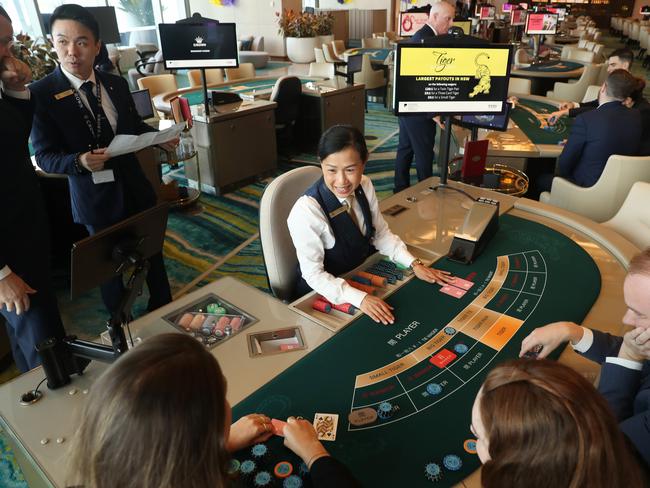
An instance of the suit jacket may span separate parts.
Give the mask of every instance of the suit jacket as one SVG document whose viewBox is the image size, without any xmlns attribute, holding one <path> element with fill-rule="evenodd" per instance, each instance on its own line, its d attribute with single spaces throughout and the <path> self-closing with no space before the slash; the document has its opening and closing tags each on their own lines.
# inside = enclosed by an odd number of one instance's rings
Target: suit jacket
<svg viewBox="0 0 650 488">
<path fill-rule="evenodd" d="M 326 456 L 318 459 L 313 463 L 310 472 L 313 488 L 327 488 L 336 486 L 338 488 L 360 488 L 362 485 L 356 480 L 347 467 L 335 458 L 330 456 Z"/>
<path fill-rule="evenodd" d="M 613 101 L 601 105 L 598 109 L 584 113 L 575 118 L 567 143 L 559 159 L 559 171 L 561 176 L 567 177 L 583 187 L 589 187 L 594 185 L 602 173 L 608 158 L 611 154 L 630 155 L 639 155 L 642 129 L 641 124 L 641 116 L 638 110 L 629 109 L 625 107 L 618 101 Z"/>
<path fill-rule="evenodd" d="M 594 341 L 591 347 L 583 355 L 592 360 L 602 364 L 599 389 L 608 402 L 619 422 L 622 431 L 630 440 L 646 463 L 650 466 L 650 361 L 645 361 L 641 371 L 637 371 L 614 364 L 605 362 L 606 357 L 617 357 L 622 343 L 622 338 L 598 331 L 593 330 Z"/>
<path fill-rule="evenodd" d="M 86 110 L 82 113 L 74 96 L 70 95 L 57 99 L 56 95 L 72 89 L 69 81 L 58 66 L 54 72 L 29 86 L 35 100 L 35 116 L 31 135 L 38 165 L 47 172 L 67 174 L 69 179 L 73 218 L 78 223 L 102 227 L 114 224 L 135 213 L 155 205 L 155 194 L 133 153 L 112 158 L 106 162 L 106 168 L 114 170 L 115 182 L 94 185 L 90 171 L 78 171 L 74 163 L 76 155 L 88 151 L 95 141 L 82 115 L 93 115 Z M 122 77 L 95 71 L 96 77 L 106 89 L 118 115 L 115 133 L 137 135 L 155 130 L 143 122 L 137 112 L 126 81 Z"/>
<path fill-rule="evenodd" d="M 436 36 L 435 32 L 433 30 L 430 25 L 426 24 L 412 36 L 410 40 L 411 43 L 417 43 L 426 42 L 426 40 Z"/>
<path fill-rule="evenodd" d="M 33 101 L 14 99 L 4 94 L 0 101 L 0 139 L 2 143 L 3 153 L 0 163 L 2 174 L 0 181 L 0 205 L 2 209 L 3 231 L 0 240 L 0 269 L 7 265 L 33 287 L 39 286 L 34 280 L 33 272 L 40 276 L 43 272 L 49 272 L 49 230 L 46 213 L 37 177 L 29 156 L 28 139 L 32 123 Z"/>
</svg>

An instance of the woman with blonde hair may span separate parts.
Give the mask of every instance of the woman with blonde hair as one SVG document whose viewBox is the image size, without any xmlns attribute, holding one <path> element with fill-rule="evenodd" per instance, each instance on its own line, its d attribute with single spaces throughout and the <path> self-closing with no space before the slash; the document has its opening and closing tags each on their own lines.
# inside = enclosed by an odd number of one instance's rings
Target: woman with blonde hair
<svg viewBox="0 0 650 488">
<path fill-rule="evenodd" d="M 618 488 L 635 488 L 644 486 L 639 468 L 605 400 L 587 380 L 569 367 L 552 361 L 524 359 L 503 363 L 491 371 L 476 398 L 472 412 L 472 431 L 477 438 L 477 453 L 483 465 L 481 477 L 483 488 L 525 487 L 530 488 Z"/>
<path fill-rule="evenodd" d="M 81 424 L 72 444 L 71 469 L 72 483 L 89 488 L 135 487 L 142 488 L 221 488 L 231 485 L 228 470 L 231 453 L 270 438 L 273 432 L 270 418 L 262 414 L 247 415 L 232 424 L 231 408 L 226 398 L 226 381 L 215 358 L 195 338 L 182 334 L 161 334 L 148 339 L 124 355 L 94 383 L 81 416 Z M 285 445 L 298 454 L 308 466 L 314 488 L 328 486 L 333 479 L 340 487 L 358 487 L 357 482 L 343 465 L 330 456 L 318 439 L 313 426 L 307 421 L 290 417 L 284 429 Z"/>
</svg>

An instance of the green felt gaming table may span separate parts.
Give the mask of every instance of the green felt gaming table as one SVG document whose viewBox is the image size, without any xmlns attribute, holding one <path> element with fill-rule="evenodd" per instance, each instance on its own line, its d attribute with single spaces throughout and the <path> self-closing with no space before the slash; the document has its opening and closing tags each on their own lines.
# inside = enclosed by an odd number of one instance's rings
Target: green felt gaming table
<svg viewBox="0 0 650 488">
<path fill-rule="evenodd" d="M 556 81 L 566 81 L 572 78 L 579 78 L 584 70 L 583 64 L 576 62 L 560 60 L 547 61 L 532 65 L 528 67 L 513 69 L 511 75 L 517 77 L 530 79 L 532 84 L 531 89 L 531 93 L 537 95 L 546 96 L 547 91 L 552 90 L 553 86 Z"/>
<path fill-rule="evenodd" d="M 372 63 L 383 63 L 393 49 L 387 48 L 353 48 L 345 51 L 345 55 L 347 56 L 368 54 Z"/>
<path fill-rule="evenodd" d="M 572 122 L 571 118 L 565 117 L 560 118 L 554 125 L 548 125 L 548 119 L 545 115 L 549 114 L 557 110 L 557 106 L 541 101 L 521 97 L 518 101 L 514 109 L 510 112 L 510 117 L 534 144 L 557 145 L 563 140 L 568 138 Z"/>
<path fill-rule="evenodd" d="M 505 214 L 500 219 L 500 229 L 477 260 L 469 265 L 458 264 L 443 258 L 434 265 L 475 283 L 460 299 L 441 293 L 438 287 L 413 278 L 386 300 L 395 308 L 396 323 L 390 326 L 379 325 L 364 315 L 235 406 L 234 419 L 251 412 L 264 413 L 273 418 L 285 419 L 291 415 L 313 420 L 315 413 L 338 414 L 338 426 L 335 441 L 324 443 L 329 452 L 350 467 L 365 487 L 421 487 L 428 486 L 451 486 L 461 481 L 479 467 L 473 436 L 469 429 L 473 400 L 487 373 L 498 363 L 517 357 L 522 339 L 536 327 L 558 320 L 581 322 L 599 295 L 601 282 L 598 268 L 589 255 L 572 240 L 545 226 Z M 254 459 L 251 448 L 235 454 L 237 461 L 255 460 L 255 471 L 240 481 L 245 486 L 255 486 L 255 476 L 263 470 L 272 474 L 277 461 L 290 461 L 296 474 L 301 477 L 301 462 L 283 446 L 281 437 L 274 437 L 265 443 L 268 451 L 261 459 Z M 380 417 L 371 424 L 355 427 L 348 423 L 348 413 L 361 407 L 381 411 Z M 306 487 L 309 476 L 302 476 Z"/>
</svg>

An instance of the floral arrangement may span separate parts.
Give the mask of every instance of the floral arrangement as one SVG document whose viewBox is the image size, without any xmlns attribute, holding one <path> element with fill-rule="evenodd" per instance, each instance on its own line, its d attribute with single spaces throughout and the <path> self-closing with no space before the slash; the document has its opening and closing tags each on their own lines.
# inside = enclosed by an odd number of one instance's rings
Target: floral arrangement
<svg viewBox="0 0 650 488">
<path fill-rule="evenodd" d="M 331 35 L 333 31 L 334 19 L 334 15 L 328 11 L 327 13 L 323 13 L 315 14 L 313 20 L 315 33 L 322 36 L 327 35 Z"/>
<path fill-rule="evenodd" d="M 218 6 L 232 6 L 235 4 L 235 0 L 211 0 L 211 3 Z"/>
<path fill-rule="evenodd" d="M 276 12 L 279 28 L 278 33 L 286 37 L 304 38 L 309 37 L 313 37 L 316 35 L 314 23 L 313 19 L 314 15 L 304 12 L 296 12 L 291 9 L 284 9 L 282 13 Z"/>
<path fill-rule="evenodd" d="M 38 80 L 44 77 L 56 69 L 58 59 L 52 44 L 46 39 L 32 39 L 28 34 L 20 33 L 16 35 L 15 41 L 12 47 L 12 51 L 14 56 L 28 65 L 31 71 L 34 80 Z"/>
</svg>

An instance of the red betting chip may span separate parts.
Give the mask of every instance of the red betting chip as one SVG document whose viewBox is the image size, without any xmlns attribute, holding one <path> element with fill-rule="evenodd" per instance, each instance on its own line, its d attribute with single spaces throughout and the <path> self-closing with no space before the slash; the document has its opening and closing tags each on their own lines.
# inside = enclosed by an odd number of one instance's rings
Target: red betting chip
<svg viewBox="0 0 650 488">
<path fill-rule="evenodd" d="M 457 355 L 447 349 L 443 349 L 429 359 L 429 361 L 436 366 L 440 368 L 444 368 L 455 359 L 457 358 Z"/>
</svg>

